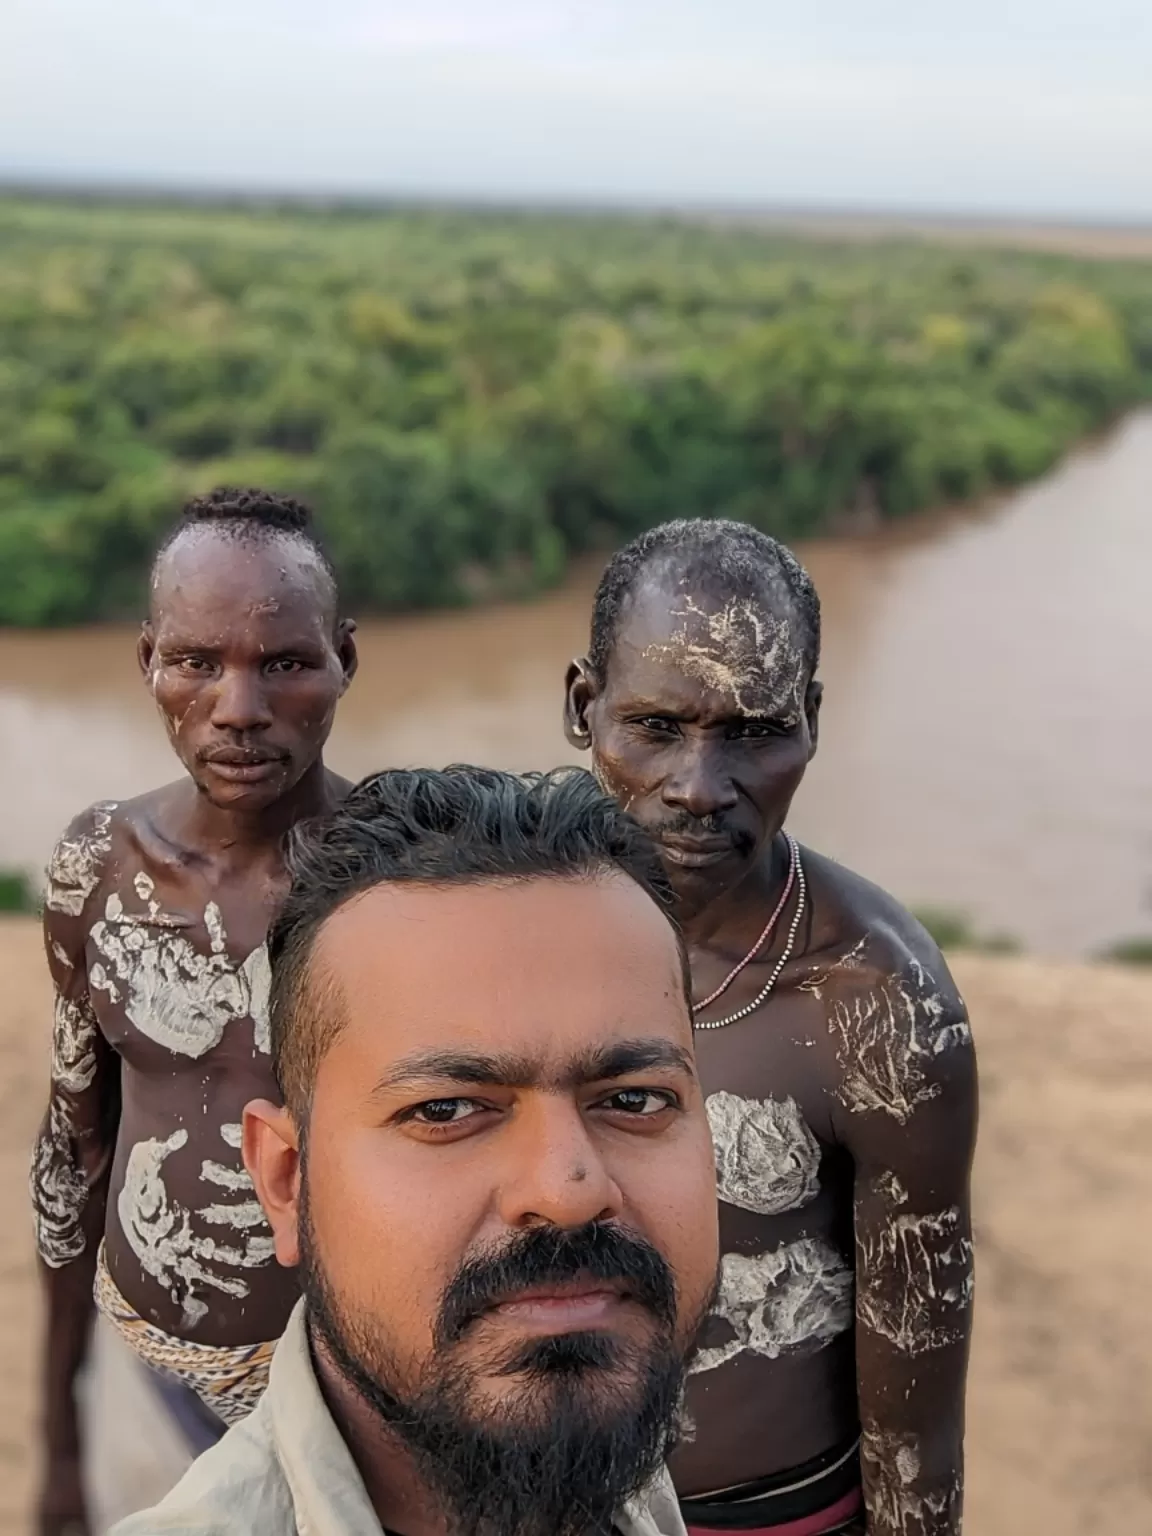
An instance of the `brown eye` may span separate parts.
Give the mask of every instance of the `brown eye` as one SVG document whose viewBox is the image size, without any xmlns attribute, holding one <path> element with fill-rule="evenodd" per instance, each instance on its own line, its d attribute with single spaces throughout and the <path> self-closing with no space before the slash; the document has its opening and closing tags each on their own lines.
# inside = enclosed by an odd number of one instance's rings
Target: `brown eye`
<svg viewBox="0 0 1152 1536">
<path fill-rule="evenodd" d="M 668 1093 L 636 1088 L 619 1090 L 603 1102 L 603 1107 L 620 1112 L 641 1117 L 651 1116 L 673 1106 L 675 1102 L 674 1096 Z"/>
<path fill-rule="evenodd" d="M 462 1098 L 448 1098 L 428 1101 L 416 1107 L 411 1116 L 418 1123 L 437 1125 L 454 1124 L 469 1118 L 480 1111 L 480 1106 L 471 1100 Z"/>
</svg>

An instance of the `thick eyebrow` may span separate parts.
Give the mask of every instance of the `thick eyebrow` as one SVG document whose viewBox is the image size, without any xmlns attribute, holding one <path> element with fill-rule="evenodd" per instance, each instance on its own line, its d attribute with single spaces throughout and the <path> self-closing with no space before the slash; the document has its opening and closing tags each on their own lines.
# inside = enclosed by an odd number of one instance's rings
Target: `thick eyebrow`
<svg viewBox="0 0 1152 1536">
<path fill-rule="evenodd" d="M 653 1069 L 671 1070 L 694 1079 L 696 1069 L 690 1052 L 661 1037 L 645 1037 L 621 1041 L 584 1052 L 557 1066 L 537 1056 L 496 1053 L 435 1050 L 413 1053 L 400 1059 L 376 1082 L 374 1094 L 421 1085 L 462 1084 L 567 1091 Z"/>
</svg>

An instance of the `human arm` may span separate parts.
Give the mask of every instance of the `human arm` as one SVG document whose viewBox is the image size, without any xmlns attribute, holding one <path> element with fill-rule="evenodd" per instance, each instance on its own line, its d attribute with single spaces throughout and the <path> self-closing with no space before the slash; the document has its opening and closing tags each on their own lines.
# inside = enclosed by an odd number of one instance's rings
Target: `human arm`
<svg viewBox="0 0 1152 1536">
<path fill-rule="evenodd" d="M 86 1530 L 81 1479 L 81 1439 L 75 1396 L 76 1379 L 85 1357 L 94 1315 L 92 1292 L 98 1246 L 103 1230 L 109 1177 L 119 1111 L 119 1061 L 99 1030 L 89 990 L 84 948 L 88 924 L 86 883 L 67 880 L 69 870 L 58 849 L 51 865 L 43 931 L 54 990 L 49 1102 L 34 1148 L 31 1187 L 46 1315 L 41 1365 L 44 1467 L 37 1528 L 41 1536 L 60 1536 Z M 84 835 L 83 817 L 66 835 L 63 848 Z"/>
<path fill-rule="evenodd" d="M 854 1160 L 858 1401 L 862 1427 L 862 1465 L 869 1536 L 957 1536 L 961 1528 L 965 1383 L 972 1310 L 972 1256 L 969 1184 L 978 1110 L 975 1061 L 965 1009 L 939 956 L 930 968 L 915 960 L 861 998 L 836 1004 L 832 1015 L 842 1037 L 844 1071 L 838 1113 L 841 1135 Z"/>
</svg>

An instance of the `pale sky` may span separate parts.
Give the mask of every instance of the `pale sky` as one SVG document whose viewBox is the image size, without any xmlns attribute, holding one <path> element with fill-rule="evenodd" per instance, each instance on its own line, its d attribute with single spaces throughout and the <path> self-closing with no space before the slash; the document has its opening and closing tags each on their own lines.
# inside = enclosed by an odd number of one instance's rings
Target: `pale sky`
<svg viewBox="0 0 1152 1536">
<path fill-rule="evenodd" d="M 1152 221 L 1152 0 L 716 0 L 138 0 L 0 0 L 0 175 L 242 189 L 444 197 L 807 206 Z"/>
</svg>

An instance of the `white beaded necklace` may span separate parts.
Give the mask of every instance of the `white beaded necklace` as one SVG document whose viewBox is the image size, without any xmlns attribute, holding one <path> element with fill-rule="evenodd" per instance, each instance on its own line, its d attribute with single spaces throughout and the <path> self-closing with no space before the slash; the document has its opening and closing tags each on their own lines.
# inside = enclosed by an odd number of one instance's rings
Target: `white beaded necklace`
<svg viewBox="0 0 1152 1536">
<path fill-rule="evenodd" d="M 705 1021 L 693 1017 L 693 1028 L 699 1030 L 715 1030 L 739 1021 L 756 1011 L 768 998 L 792 953 L 800 923 L 806 906 L 806 881 L 798 845 L 790 834 L 785 834 L 797 883 L 797 906 L 791 922 L 785 946 L 764 987 L 750 1003 L 729 1015 L 718 1019 Z M 763 941 L 762 937 L 719 990 L 723 991 L 752 957 Z M 719 993 L 713 993 L 701 1007 L 715 1000 Z"/>
</svg>

